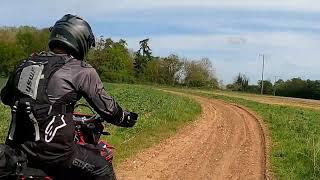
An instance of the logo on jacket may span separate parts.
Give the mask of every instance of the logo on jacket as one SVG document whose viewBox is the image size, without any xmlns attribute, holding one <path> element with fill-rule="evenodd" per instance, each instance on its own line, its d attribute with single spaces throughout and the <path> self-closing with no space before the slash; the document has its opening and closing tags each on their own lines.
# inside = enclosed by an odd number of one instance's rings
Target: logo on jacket
<svg viewBox="0 0 320 180">
<path fill-rule="evenodd" d="M 95 171 L 94 170 L 95 166 L 83 161 L 79 159 L 75 158 L 72 163 L 72 165 L 75 165 L 73 166 L 78 167 L 89 172 Z"/>
<path fill-rule="evenodd" d="M 32 65 L 25 67 L 21 72 L 18 84 L 18 88 L 20 91 L 21 92 L 29 96 L 34 99 L 38 98 L 37 97 L 37 93 L 39 82 L 41 78 L 42 72 L 44 68 L 44 66 L 42 65 Z"/>
<path fill-rule="evenodd" d="M 51 142 L 54 137 L 55 136 L 57 131 L 62 128 L 66 126 L 68 124 L 66 124 L 64 119 L 64 115 L 62 115 L 61 118 L 56 118 L 56 116 L 53 116 L 52 120 L 50 121 L 45 130 L 45 141 L 49 143 L 50 142 Z"/>
</svg>

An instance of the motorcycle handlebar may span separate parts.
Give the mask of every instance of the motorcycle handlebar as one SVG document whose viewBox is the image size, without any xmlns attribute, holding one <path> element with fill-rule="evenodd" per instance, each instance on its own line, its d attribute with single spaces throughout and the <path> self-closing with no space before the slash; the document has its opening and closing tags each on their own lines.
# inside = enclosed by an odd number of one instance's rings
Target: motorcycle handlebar
<svg viewBox="0 0 320 180">
<path fill-rule="evenodd" d="M 84 114 L 76 112 L 74 112 L 73 115 L 73 120 L 77 123 L 83 123 L 98 122 L 96 121 L 100 122 L 103 122 L 103 120 L 100 115 L 96 114 Z"/>
</svg>

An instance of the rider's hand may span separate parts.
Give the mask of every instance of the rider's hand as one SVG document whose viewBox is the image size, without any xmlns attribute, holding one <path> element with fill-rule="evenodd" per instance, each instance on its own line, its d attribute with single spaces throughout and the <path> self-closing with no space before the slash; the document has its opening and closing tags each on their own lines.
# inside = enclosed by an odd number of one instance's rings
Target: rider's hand
<svg viewBox="0 0 320 180">
<path fill-rule="evenodd" d="M 138 117 L 138 114 L 137 113 L 124 111 L 123 114 L 123 118 L 120 124 L 121 126 L 126 127 L 133 127 L 137 121 Z"/>
</svg>

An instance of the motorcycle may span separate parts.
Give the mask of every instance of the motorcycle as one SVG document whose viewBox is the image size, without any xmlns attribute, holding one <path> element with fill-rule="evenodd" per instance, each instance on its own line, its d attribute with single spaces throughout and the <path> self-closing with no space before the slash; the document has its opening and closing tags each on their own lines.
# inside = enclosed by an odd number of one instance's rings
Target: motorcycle
<svg viewBox="0 0 320 180">
<path fill-rule="evenodd" d="M 86 114 L 75 112 L 73 114 L 73 120 L 75 124 L 75 132 L 74 141 L 80 144 L 92 144 L 97 146 L 100 150 L 101 155 L 108 161 L 112 163 L 113 155 L 112 151 L 114 148 L 112 145 L 100 139 L 101 135 L 110 135 L 109 132 L 104 131 L 104 123 L 103 125 L 104 120 L 97 114 L 93 111 L 91 107 L 83 104 L 79 104 L 75 107 L 83 106 L 87 107 L 91 110 L 92 114 Z M 53 180 L 53 178 L 49 176 L 43 171 L 41 169 L 37 169 L 29 167 L 21 169 L 20 173 L 11 175 L 9 179 L 20 180 Z"/>
</svg>

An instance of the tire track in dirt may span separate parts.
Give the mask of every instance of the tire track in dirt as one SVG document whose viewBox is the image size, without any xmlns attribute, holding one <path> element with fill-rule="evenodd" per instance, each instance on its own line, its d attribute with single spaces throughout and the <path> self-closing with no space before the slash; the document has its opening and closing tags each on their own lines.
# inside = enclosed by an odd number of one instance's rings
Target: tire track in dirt
<svg viewBox="0 0 320 180">
<path fill-rule="evenodd" d="M 177 134 L 155 146 L 143 151 L 136 156 L 120 164 L 116 169 L 116 173 L 119 179 L 193 179 L 266 179 L 266 150 L 264 133 L 258 119 L 247 111 L 237 106 L 231 105 L 217 100 L 209 99 L 197 96 L 191 96 L 201 104 L 203 112 L 195 122 L 179 130 Z"/>
</svg>

